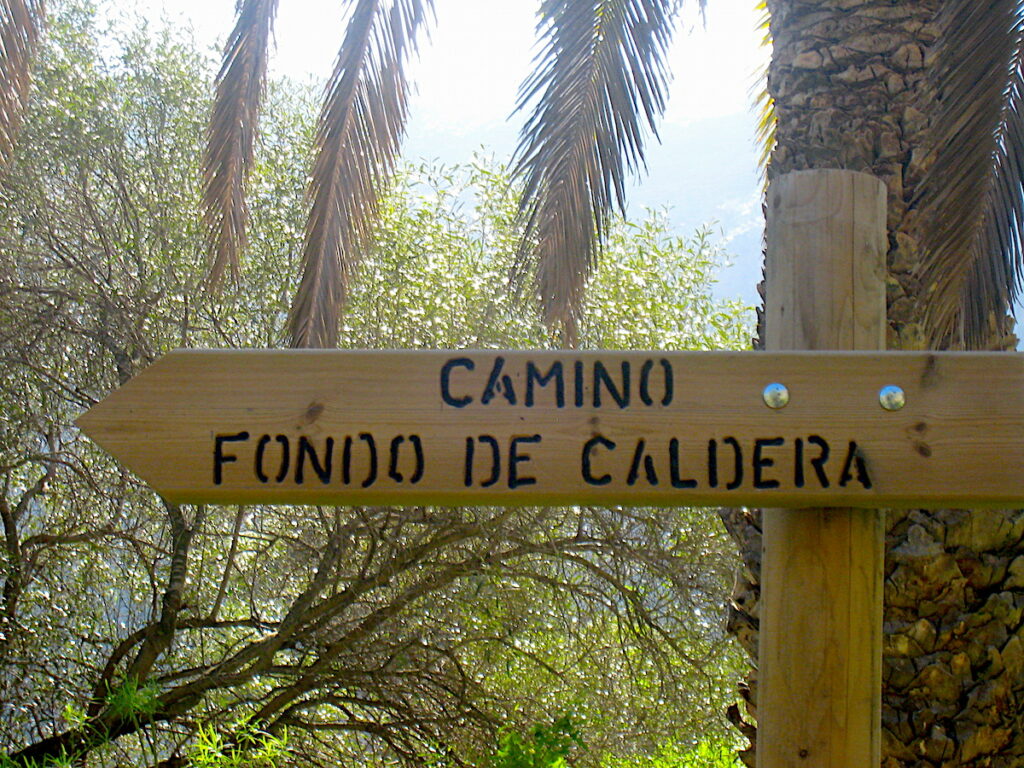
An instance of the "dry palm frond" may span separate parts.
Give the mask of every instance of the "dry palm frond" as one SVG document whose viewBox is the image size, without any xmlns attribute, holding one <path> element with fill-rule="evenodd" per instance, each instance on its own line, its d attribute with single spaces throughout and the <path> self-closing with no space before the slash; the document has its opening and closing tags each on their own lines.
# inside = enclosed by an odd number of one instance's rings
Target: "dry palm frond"
<svg viewBox="0 0 1024 768">
<path fill-rule="evenodd" d="M 656 134 L 655 123 L 664 111 L 667 74 L 664 59 L 678 3 L 673 0 L 544 0 L 537 29 L 545 42 L 535 73 L 522 85 L 517 108 L 521 110 L 536 101 L 520 139 L 514 173 L 524 178 L 524 193 L 519 214 L 524 228 L 517 274 L 520 279 L 533 266 L 545 324 L 560 328 L 564 344 L 575 345 L 579 310 L 586 281 L 593 268 L 609 213 L 614 206 L 624 207 L 626 176 L 644 165 L 644 122 Z"/>
<path fill-rule="evenodd" d="M 1004 316 L 1019 291 L 1022 263 L 1021 229 L 1024 222 L 1024 117 L 1021 113 L 1024 94 L 1024 2 L 1020 0 L 948 0 L 929 88 L 940 103 L 935 121 L 935 155 L 918 197 L 922 243 L 926 254 L 921 276 L 929 298 L 929 330 L 934 344 L 959 342 L 974 347 L 985 343 L 992 317 Z"/>
<path fill-rule="evenodd" d="M 29 93 L 32 60 L 39 43 L 42 26 L 45 20 L 45 2 L 41 0 L 0 0 L 0 167 L 6 167 L 11 157 Z"/>
<path fill-rule="evenodd" d="M 217 78 L 216 96 L 208 132 L 204 161 L 204 179 L 203 214 L 210 260 L 209 283 L 214 289 L 219 286 L 228 268 L 237 280 L 239 259 L 247 240 L 248 211 L 245 196 L 245 187 L 253 161 L 261 104 L 265 93 L 269 43 L 279 0 L 240 0 L 236 24 L 225 47 L 222 65 Z"/>
<path fill-rule="evenodd" d="M 317 150 L 309 191 L 311 210 L 306 229 L 301 283 L 291 311 L 290 324 L 291 343 L 296 347 L 332 347 L 337 345 L 339 319 L 361 248 L 368 240 L 381 195 L 390 178 L 405 129 L 409 89 L 404 70 L 407 57 L 415 47 L 415 34 L 432 8 L 432 0 L 357 0 L 327 91 L 316 138 Z"/>
</svg>

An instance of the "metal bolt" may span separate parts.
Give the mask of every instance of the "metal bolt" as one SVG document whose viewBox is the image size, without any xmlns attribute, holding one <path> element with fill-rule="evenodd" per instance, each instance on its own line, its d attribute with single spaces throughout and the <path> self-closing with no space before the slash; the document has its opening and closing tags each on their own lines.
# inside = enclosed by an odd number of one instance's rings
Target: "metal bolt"
<svg viewBox="0 0 1024 768">
<path fill-rule="evenodd" d="M 882 388 L 879 393 L 879 401 L 882 408 L 888 411 L 894 411 L 902 409 L 906 402 L 906 396 L 904 390 L 898 386 L 893 385 L 889 385 Z"/>
<path fill-rule="evenodd" d="M 789 392 L 785 385 L 776 382 L 768 384 L 763 391 L 763 399 L 766 405 L 773 409 L 780 409 L 786 406 L 789 401 Z"/>
</svg>

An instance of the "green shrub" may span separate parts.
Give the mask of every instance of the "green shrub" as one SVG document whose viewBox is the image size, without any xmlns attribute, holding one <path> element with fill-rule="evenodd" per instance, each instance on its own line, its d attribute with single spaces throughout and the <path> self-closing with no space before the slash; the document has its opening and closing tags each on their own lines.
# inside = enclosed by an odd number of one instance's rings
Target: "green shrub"
<svg viewBox="0 0 1024 768">
<path fill-rule="evenodd" d="M 496 751 L 486 762 L 487 768 L 564 768 L 568 763 L 568 758 L 574 749 L 583 749 L 585 746 L 580 733 L 569 716 L 562 716 L 554 721 L 551 726 L 536 725 L 526 737 L 509 730 L 501 733 Z"/>
</svg>

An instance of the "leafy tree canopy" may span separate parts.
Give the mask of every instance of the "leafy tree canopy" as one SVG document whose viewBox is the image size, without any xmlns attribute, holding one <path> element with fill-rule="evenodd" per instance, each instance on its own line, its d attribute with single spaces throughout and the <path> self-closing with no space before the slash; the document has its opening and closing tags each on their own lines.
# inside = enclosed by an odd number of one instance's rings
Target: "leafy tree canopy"
<svg viewBox="0 0 1024 768">
<path fill-rule="evenodd" d="M 268 123 L 253 162 L 251 249 L 237 282 L 219 295 L 205 289 L 200 161 L 211 79 L 210 65 L 179 35 L 138 26 L 112 40 L 98 35 L 88 8 L 72 4 L 53 17 L 24 131 L 0 198 L 0 408 L 0 515 L 5 533 L 0 565 L 0 748 L 8 766 L 78 764 L 86 754 L 90 765 L 235 765 L 281 760 L 290 765 L 459 763 L 489 752 L 499 727 L 525 730 L 571 711 L 587 740 L 583 762 L 650 751 L 671 736 L 685 746 L 723 730 L 720 718 L 737 662 L 717 617 L 735 564 L 727 542 L 707 512 L 610 508 L 528 510 L 168 506 L 77 433 L 76 415 L 166 351 L 179 346 L 262 347 L 284 342 L 301 244 L 306 150 L 313 139 L 308 93 L 284 82 L 270 85 Z M 482 160 L 461 169 L 407 168 L 381 206 L 382 216 L 343 322 L 344 344 L 356 347 L 443 346 L 521 347 L 551 343 L 525 297 L 506 290 L 518 235 L 516 190 L 498 164 Z M 685 240 L 670 234 L 665 214 L 653 214 L 641 223 L 609 223 L 609 267 L 597 280 L 579 336 L 588 347 L 740 347 L 750 334 L 745 309 L 711 299 L 708 289 L 721 254 L 705 232 Z"/>
</svg>

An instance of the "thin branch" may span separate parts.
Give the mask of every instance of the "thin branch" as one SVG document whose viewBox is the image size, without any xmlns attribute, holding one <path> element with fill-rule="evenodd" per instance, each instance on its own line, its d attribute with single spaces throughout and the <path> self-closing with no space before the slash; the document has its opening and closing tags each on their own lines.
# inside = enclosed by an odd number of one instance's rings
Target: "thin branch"
<svg viewBox="0 0 1024 768">
<path fill-rule="evenodd" d="M 189 552 L 192 539 L 201 522 L 205 509 L 201 506 L 197 508 L 197 517 L 192 526 L 187 526 L 183 512 L 177 505 L 165 503 L 171 523 L 172 543 L 172 554 L 167 583 L 162 600 L 162 610 L 158 621 L 147 635 L 136 657 L 126 673 L 126 679 L 133 679 L 140 682 L 145 680 L 158 657 L 167 650 L 174 636 L 179 612 L 182 606 L 187 577 Z"/>
<path fill-rule="evenodd" d="M 219 613 L 221 606 L 226 595 L 231 574 L 235 567 L 235 559 L 237 554 L 240 530 L 246 514 L 246 506 L 239 505 L 235 517 L 230 546 L 219 587 L 208 617 L 210 621 L 215 620 Z"/>
</svg>

